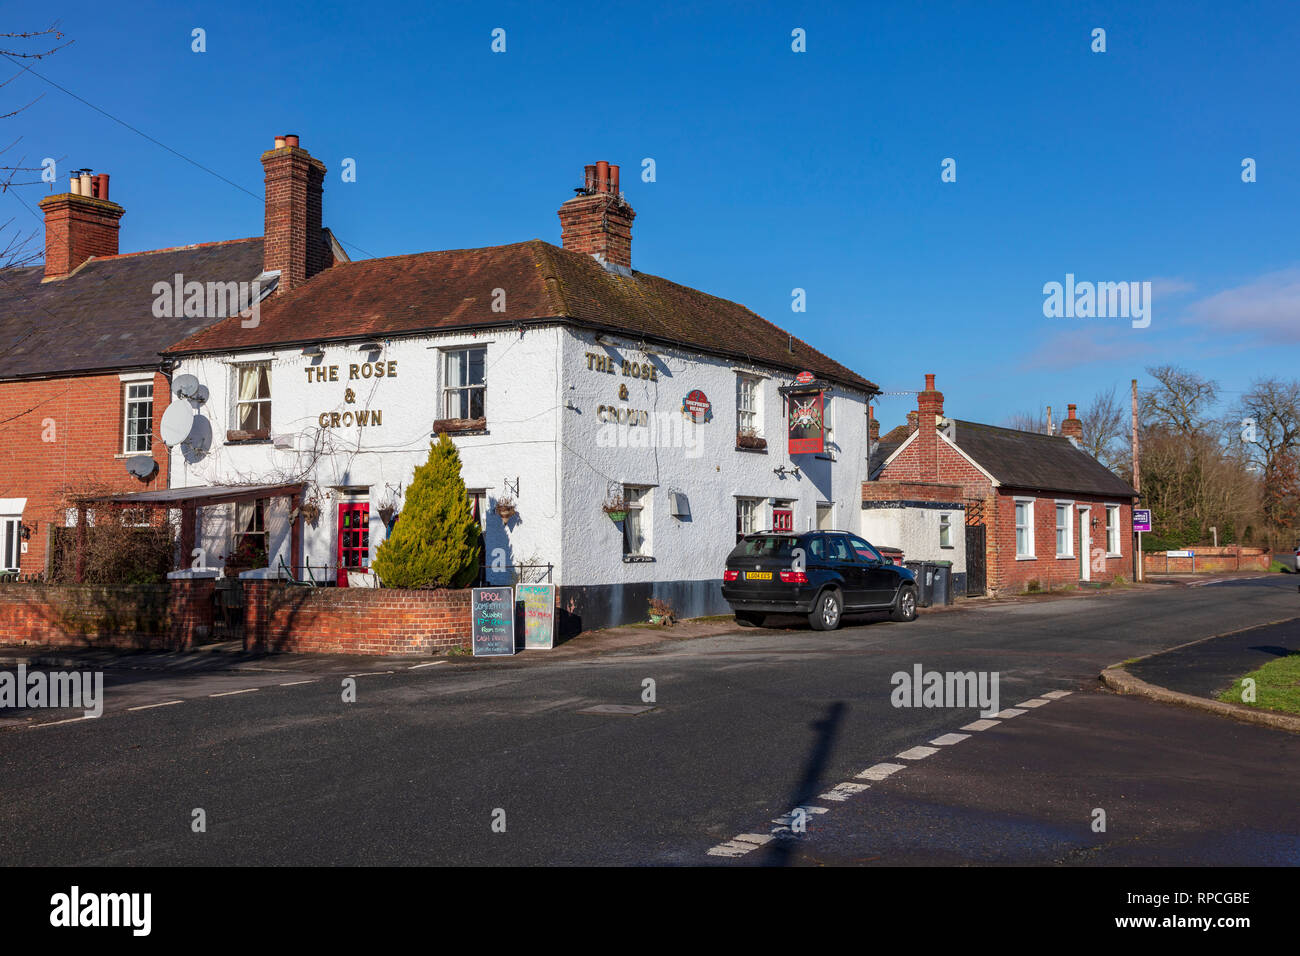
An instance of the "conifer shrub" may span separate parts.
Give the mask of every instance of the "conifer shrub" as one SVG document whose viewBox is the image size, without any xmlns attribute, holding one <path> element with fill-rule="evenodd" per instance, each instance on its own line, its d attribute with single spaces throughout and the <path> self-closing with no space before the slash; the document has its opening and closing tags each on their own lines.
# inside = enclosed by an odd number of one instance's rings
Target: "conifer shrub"
<svg viewBox="0 0 1300 956">
<path fill-rule="evenodd" d="M 393 527 L 390 536 L 378 547 L 372 567 L 385 587 L 406 588 L 440 587 L 457 588 L 468 586 L 477 573 L 482 533 L 472 513 L 466 487 L 461 476 L 461 461 L 455 445 L 444 432 L 431 445 L 427 462 L 417 467 L 406 492 L 404 506 Z"/>
</svg>

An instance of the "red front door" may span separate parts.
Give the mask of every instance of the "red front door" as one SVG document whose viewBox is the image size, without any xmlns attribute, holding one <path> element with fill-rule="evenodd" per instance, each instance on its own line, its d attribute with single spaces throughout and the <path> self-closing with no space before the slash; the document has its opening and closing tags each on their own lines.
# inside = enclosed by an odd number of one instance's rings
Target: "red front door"
<svg viewBox="0 0 1300 956">
<path fill-rule="evenodd" d="M 347 571 L 368 568 L 369 562 L 369 504 L 365 502 L 349 502 L 338 504 L 338 575 L 337 582 L 339 586 L 348 586 Z"/>
</svg>

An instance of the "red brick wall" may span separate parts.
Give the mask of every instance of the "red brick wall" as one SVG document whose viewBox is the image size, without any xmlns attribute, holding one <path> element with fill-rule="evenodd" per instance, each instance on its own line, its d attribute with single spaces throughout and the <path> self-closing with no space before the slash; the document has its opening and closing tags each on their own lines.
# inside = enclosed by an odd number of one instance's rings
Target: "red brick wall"
<svg viewBox="0 0 1300 956">
<path fill-rule="evenodd" d="M 261 158 L 265 174 L 264 236 L 264 269 L 281 271 L 276 294 L 290 291 L 330 265 L 330 251 L 322 229 L 323 182 L 326 169 L 324 164 L 299 147 L 287 146 L 267 151 Z"/>
<path fill-rule="evenodd" d="M 1232 547 L 1192 547 L 1195 558 L 1168 557 L 1163 551 L 1144 553 L 1144 574 L 1189 573 L 1201 573 L 1246 570 L 1268 571 L 1273 557 L 1270 551 L 1263 549 Z"/>
<path fill-rule="evenodd" d="M 376 655 L 426 655 L 456 647 L 471 648 L 471 590 L 417 590 L 354 588 L 302 588 L 275 582 L 244 581 L 246 650 Z"/>
<path fill-rule="evenodd" d="M 1047 495 L 999 489 L 993 518 L 989 528 L 989 589 L 995 592 L 1022 592 L 1031 581 L 1038 581 L 1040 588 L 1076 584 L 1081 580 L 1080 551 L 1079 508 L 1091 506 L 1090 519 L 1097 519 L 1091 530 L 1091 547 L 1105 549 L 1105 504 L 1120 506 L 1120 557 L 1090 556 L 1090 581 L 1107 582 L 1118 576 L 1133 580 L 1133 546 L 1131 504 L 1122 499 L 1098 499 L 1066 494 Z M 1035 558 L 1031 560 L 1018 559 L 1016 552 L 1015 498 L 1030 498 L 1034 500 L 1033 513 Z M 1056 549 L 1056 502 L 1058 498 L 1075 503 L 1071 523 L 1072 557 L 1058 559 Z"/>
<path fill-rule="evenodd" d="M 143 482 L 126 472 L 123 445 L 124 390 L 117 373 L 23 382 L 0 382 L 0 419 L 9 419 L 0 423 L 0 498 L 28 498 L 22 519 L 32 530 L 27 553 L 21 556 L 21 572 L 26 574 L 44 572 L 51 525 L 64 525 L 65 494 L 69 491 L 134 492 L 168 487 L 168 455 L 157 435 L 158 423 L 171 395 L 166 378 L 160 373 L 153 374 L 154 392 L 153 457 L 160 467 L 151 481 Z"/>
<path fill-rule="evenodd" d="M 111 588 L 0 583 L 0 645 L 35 645 L 55 647 L 102 647 L 136 649 L 186 649 L 211 634 L 214 584 L 211 579 L 170 582 L 166 585 Z"/>
<path fill-rule="evenodd" d="M 45 277 L 52 278 L 67 275 L 92 257 L 118 255 L 120 220 L 124 212 L 123 207 L 110 201 L 68 193 L 48 197 L 39 202 L 45 217 Z"/>
<path fill-rule="evenodd" d="M 919 501 L 945 503 L 962 503 L 964 498 L 963 489 L 957 485 L 891 480 L 864 481 L 862 492 L 863 501 Z"/>
<path fill-rule="evenodd" d="M 558 213 L 561 221 L 563 248 L 586 254 L 600 254 L 612 263 L 630 267 L 631 226 L 635 215 L 630 206 L 606 192 L 570 199 L 562 205 Z"/>
</svg>

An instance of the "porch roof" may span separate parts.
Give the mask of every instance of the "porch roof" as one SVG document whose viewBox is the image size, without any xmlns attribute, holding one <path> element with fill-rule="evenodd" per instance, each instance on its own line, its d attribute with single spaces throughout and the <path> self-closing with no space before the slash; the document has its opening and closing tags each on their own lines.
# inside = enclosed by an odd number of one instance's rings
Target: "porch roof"
<svg viewBox="0 0 1300 956">
<path fill-rule="evenodd" d="M 303 493 L 305 485 L 301 482 L 291 483 L 247 485 L 215 485 L 162 489 L 131 493 L 101 495 L 80 497 L 75 500 L 79 505 L 110 503 L 148 507 L 168 507 L 205 506 L 252 500 L 269 497 L 289 496 Z"/>
</svg>

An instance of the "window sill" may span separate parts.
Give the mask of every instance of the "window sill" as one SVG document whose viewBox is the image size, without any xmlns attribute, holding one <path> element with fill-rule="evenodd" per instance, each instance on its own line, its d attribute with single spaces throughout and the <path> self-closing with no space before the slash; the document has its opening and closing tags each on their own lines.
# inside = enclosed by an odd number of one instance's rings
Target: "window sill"
<svg viewBox="0 0 1300 956">
<path fill-rule="evenodd" d="M 1072 554 L 1063 554 L 1059 553 L 1055 556 L 1057 560 L 1073 560 L 1076 556 Z"/>
<path fill-rule="evenodd" d="M 1108 559 L 1113 558 L 1120 558 L 1124 557 L 1123 553 L 1119 552 L 1108 552 L 1103 556 Z"/>
<path fill-rule="evenodd" d="M 116 460 L 124 460 L 141 456 L 152 457 L 152 450 L 143 450 L 145 451 L 117 453 L 112 456 Z"/>
<path fill-rule="evenodd" d="M 753 447 L 736 444 L 735 450 L 743 452 L 765 455 L 769 452 L 766 447 Z"/>
<path fill-rule="evenodd" d="M 269 428 L 251 430 L 229 429 L 226 434 L 226 444 L 238 444 L 267 443 L 271 441 Z"/>
<path fill-rule="evenodd" d="M 645 555 L 623 555 L 623 563 L 651 563 L 655 562 L 655 558 L 653 556 Z"/>
<path fill-rule="evenodd" d="M 1034 561 L 1038 560 L 1037 555 L 1017 555 L 1015 559 L 1017 561 Z"/>
<path fill-rule="evenodd" d="M 487 427 L 485 417 L 475 419 L 446 419 L 434 420 L 431 431 L 435 434 L 444 433 L 452 435 L 480 435 L 489 433 Z"/>
<path fill-rule="evenodd" d="M 228 438 L 224 444 L 227 446 L 239 446 L 270 445 L 274 442 L 269 438 Z"/>
</svg>

